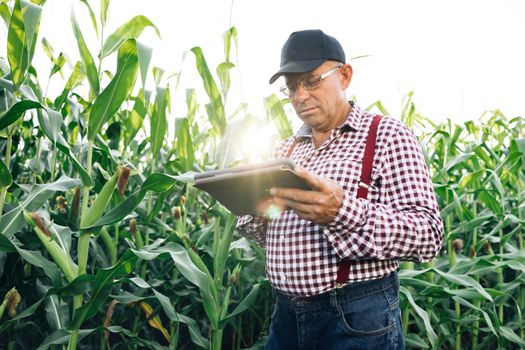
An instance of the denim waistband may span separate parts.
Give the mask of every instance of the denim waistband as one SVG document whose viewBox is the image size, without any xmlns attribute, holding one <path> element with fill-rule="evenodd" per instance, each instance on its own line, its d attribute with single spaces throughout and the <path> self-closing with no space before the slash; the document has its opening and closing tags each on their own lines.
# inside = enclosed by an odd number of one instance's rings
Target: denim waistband
<svg viewBox="0 0 525 350">
<path fill-rule="evenodd" d="M 289 295 L 274 289 L 273 290 L 274 295 L 278 303 L 291 306 L 302 309 L 306 308 L 311 310 L 324 307 L 330 304 L 331 300 L 333 301 L 335 296 L 338 303 L 342 303 L 346 301 L 350 301 L 362 298 L 382 291 L 394 287 L 398 290 L 399 284 L 397 274 L 395 271 L 384 277 L 367 281 L 350 283 L 340 288 L 336 288 L 318 295 L 306 297 Z"/>
</svg>

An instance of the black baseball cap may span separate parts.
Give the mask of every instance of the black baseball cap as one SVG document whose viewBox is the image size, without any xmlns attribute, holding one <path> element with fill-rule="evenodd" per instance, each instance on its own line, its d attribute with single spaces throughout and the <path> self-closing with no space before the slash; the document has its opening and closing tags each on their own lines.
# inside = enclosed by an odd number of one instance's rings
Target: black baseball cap
<svg viewBox="0 0 525 350">
<path fill-rule="evenodd" d="M 346 62 L 344 50 L 338 41 L 334 37 L 327 35 L 322 30 L 305 30 L 301 31 L 293 32 L 285 43 L 282 48 L 281 55 L 280 70 L 270 78 L 269 83 L 271 84 L 281 75 L 292 73 L 304 73 L 312 70 L 318 67 L 325 62 L 329 60 L 337 61 L 342 63 Z"/>
</svg>

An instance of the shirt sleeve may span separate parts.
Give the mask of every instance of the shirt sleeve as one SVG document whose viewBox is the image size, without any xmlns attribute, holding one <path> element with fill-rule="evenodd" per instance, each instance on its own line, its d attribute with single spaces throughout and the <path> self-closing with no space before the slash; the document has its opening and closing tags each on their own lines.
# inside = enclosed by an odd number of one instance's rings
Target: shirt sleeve
<svg viewBox="0 0 525 350">
<path fill-rule="evenodd" d="M 248 238 L 254 240 L 258 244 L 264 248 L 265 248 L 266 236 L 266 230 L 268 219 L 260 216 L 243 215 L 245 216 L 238 216 L 236 226 L 237 230 L 242 234 Z M 274 151 L 272 155 L 271 159 L 275 159 L 280 158 L 285 156 L 285 154 L 291 146 L 293 142 L 293 136 L 280 143 L 278 147 Z"/>
<path fill-rule="evenodd" d="M 237 230 L 242 234 L 248 238 L 253 240 L 259 245 L 265 249 L 266 237 L 266 229 L 267 219 L 258 216 L 254 217 L 250 215 L 245 215 L 243 216 L 238 216 L 236 226 Z"/>
<path fill-rule="evenodd" d="M 409 260 L 421 262 L 431 260 L 440 250 L 443 238 L 443 225 L 429 173 L 417 139 L 410 129 L 403 125 L 393 133 L 388 142 L 381 158 L 379 199 L 377 203 L 350 195 L 347 190 L 335 219 L 324 227 L 324 233 L 340 257 L 352 259 Z"/>
</svg>

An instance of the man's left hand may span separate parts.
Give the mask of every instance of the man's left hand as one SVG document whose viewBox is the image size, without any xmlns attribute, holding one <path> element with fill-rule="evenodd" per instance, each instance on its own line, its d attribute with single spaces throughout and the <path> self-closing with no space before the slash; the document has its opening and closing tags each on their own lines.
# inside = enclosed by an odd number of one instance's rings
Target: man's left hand
<svg viewBox="0 0 525 350">
<path fill-rule="evenodd" d="M 329 179 L 319 177 L 303 168 L 296 168 L 297 175 L 302 178 L 312 187 L 312 191 L 286 188 L 272 188 L 270 192 L 276 205 L 294 210 L 300 218 L 319 224 L 326 224 L 332 221 L 336 216 L 344 196 L 344 190 L 336 182 Z"/>
</svg>

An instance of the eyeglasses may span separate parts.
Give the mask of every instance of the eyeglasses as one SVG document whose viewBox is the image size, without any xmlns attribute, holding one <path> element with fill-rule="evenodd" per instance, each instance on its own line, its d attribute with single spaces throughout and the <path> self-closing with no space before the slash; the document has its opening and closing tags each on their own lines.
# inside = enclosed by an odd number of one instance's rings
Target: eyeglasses
<svg viewBox="0 0 525 350">
<path fill-rule="evenodd" d="M 304 90 L 309 91 L 313 90 L 317 88 L 322 84 L 320 83 L 334 72 L 343 66 L 342 64 L 334 67 L 328 71 L 320 75 L 313 75 L 305 78 L 299 81 L 294 83 L 293 86 L 287 84 L 281 87 L 280 90 L 285 95 L 290 97 L 295 95 L 297 91 L 297 88 L 300 83 Z"/>
</svg>

